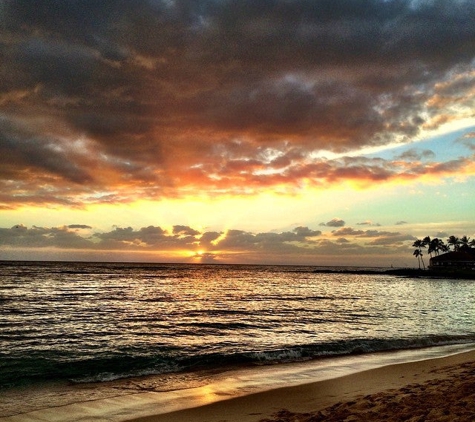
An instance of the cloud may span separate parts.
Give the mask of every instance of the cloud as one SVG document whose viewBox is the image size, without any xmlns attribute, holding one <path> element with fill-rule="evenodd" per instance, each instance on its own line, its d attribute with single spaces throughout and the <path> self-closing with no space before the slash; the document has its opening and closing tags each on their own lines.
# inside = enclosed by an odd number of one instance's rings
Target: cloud
<svg viewBox="0 0 475 422">
<path fill-rule="evenodd" d="M 180 225 L 174 226 L 172 232 L 165 230 L 158 226 L 149 226 L 136 229 L 129 227 L 116 227 L 112 230 L 107 232 L 96 232 L 93 236 L 83 237 L 78 233 L 78 228 L 91 228 L 85 225 L 72 225 L 61 227 L 42 228 L 34 226 L 30 228 L 20 224 L 8 229 L 0 227 L 0 246 L 14 248 L 62 248 L 101 251 L 183 251 L 187 251 L 190 256 L 199 257 L 204 262 L 211 262 L 219 259 L 221 250 L 230 251 L 288 251 L 293 252 L 310 247 L 315 243 L 313 239 L 321 235 L 320 231 L 300 226 L 289 232 L 274 233 L 270 232 L 255 233 L 239 230 L 230 230 L 225 233 L 211 232 L 202 233 L 188 226 Z"/>
<path fill-rule="evenodd" d="M 418 161 L 424 159 L 432 159 L 435 157 L 435 153 L 433 151 L 429 150 L 419 150 L 415 148 L 410 148 L 412 149 L 407 150 L 394 158 L 397 160 L 407 160 Z"/>
<path fill-rule="evenodd" d="M 197 259 L 202 263 L 212 264 L 215 263 L 219 263 L 219 255 L 218 255 L 214 253 L 196 253 L 193 257 Z"/>
<path fill-rule="evenodd" d="M 378 227 L 382 225 L 378 223 L 373 223 L 373 222 L 369 220 L 365 220 L 367 221 L 364 221 L 356 224 L 359 225 L 370 226 L 374 226 Z"/>
<path fill-rule="evenodd" d="M 319 224 L 321 225 L 319 226 L 334 227 L 342 227 L 345 225 L 345 221 L 339 218 L 334 218 L 326 223 L 323 222 Z"/>
<path fill-rule="evenodd" d="M 475 132 L 468 132 L 461 137 L 455 141 L 462 144 L 468 148 L 473 151 L 475 151 Z"/>
<path fill-rule="evenodd" d="M 409 241 L 413 241 L 417 239 L 414 236 L 405 234 L 394 233 L 394 234 L 379 236 L 366 244 L 369 245 L 388 246 L 395 245 L 403 245 Z"/>
<path fill-rule="evenodd" d="M 394 232 L 375 230 L 356 230 L 350 227 L 345 227 L 332 231 L 332 236 L 338 238 L 337 243 L 343 243 L 348 242 L 347 237 L 352 237 L 355 239 L 371 239 L 364 242 L 364 245 L 369 246 L 402 246 L 407 244 L 407 242 L 413 242 L 416 238 L 411 235 L 398 232 Z"/>
<path fill-rule="evenodd" d="M 201 235 L 199 239 L 200 245 L 201 245 L 206 248 L 213 248 L 214 246 L 213 242 L 214 242 L 218 239 L 223 235 L 223 233 L 217 232 L 206 232 Z"/>
<path fill-rule="evenodd" d="M 0 247 L 11 247 L 24 249 L 37 247 L 44 248 L 53 247 L 67 249 L 80 249 L 87 248 L 92 246 L 91 242 L 77 234 L 76 231 L 72 231 L 65 227 L 58 227 L 46 228 L 34 226 L 30 228 L 20 224 L 9 228 L 0 228 Z"/>
<path fill-rule="evenodd" d="M 374 230 L 356 230 L 350 227 L 344 227 L 337 230 L 332 231 L 332 236 L 344 236 L 367 237 L 371 237 L 392 236 L 398 236 L 401 234 L 397 232 L 393 232 Z"/>
<path fill-rule="evenodd" d="M 340 239 L 339 237 L 336 241 L 337 243 L 342 244 L 347 244 L 351 242 L 345 238 L 341 237 Z"/>
<path fill-rule="evenodd" d="M 182 236 L 181 233 L 170 233 L 158 226 L 149 226 L 135 230 L 131 227 L 122 228 L 117 226 L 112 232 L 97 233 L 93 236 L 100 240 L 99 247 L 109 249 L 144 249 L 163 248 L 167 250 L 174 250 L 184 248 L 191 248 L 194 244 L 195 240 L 194 236 Z"/>
<path fill-rule="evenodd" d="M 309 246 L 314 243 L 313 238 L 321 235 L 321 231 L 316 231 L 312 230 L 307 227 L 297 227 L 290 232 L 272 233 L 273 232 L 261 233 L 255 233 L 239 230 L 231 230 L 227 231 L 226 236 L 216 244 L 216 249 L 233 250 L 258 251 L 277 251 L 281 253 L 286 252 L 291 253 L 302 249 L 302 246 Z"/>
<path fill-rule="evenodd" d="M 79 224 L 73 224 L 66 226 L 71 229 L 92 229 L 92 227 L 87 225 Z"/>
<path fill-rule="evenodd" d="M 361 262 L 382 265 L 404 261 L 412 258 L 412 244 L 416 238 L 408 233 L 377 230 L 360 230 L 349 227 L 341 227 L 327 234 L 304 226 L 297 227 L 290 231 L 274 232 L 256 232 L 236 229 L 219 232 L 208 231 L 202 232 L 186 225 L 177 225 L 171 230 L 166 230 L 158 226 L 134 227 L 113 227 L 110 231 L 97 232 L 91 237 L 89 228 L 86 233 L 74 226 L 89 226 L 75 223 L 69 226 L 51 227 L 26 226 L 19 224 L 9 228 L 0 228 L 0 249 L 2 256 L 41 259 L 54 257 L 67 260 L 82 258 L 92 260 L 147 260 L 163 262 L 218 263 L 290 263 L 312 265 L 317 264 L 361 265 Z"/>
<path fill-rule="evenodd" d="M 173 234 L 181 236 L 195 236 L 200 234 L 200 232 L 188 226 L 179 225 L 175 225 L 174 227 L 173 225 Z"/>
<path fill-rule="evenodd" d="M 406 221 L 401 220 L 401 221 L 396 222 L 395 225 L 404 225 L 409 223 Z"/>
<path fill-rule="evenodd" d="M 443 168 L 442 176 L 474 171 L 464 159 L 457 163 L 407 164 L 392 162 L 314 159 L 321 150 L 344 154 L 369 147 L 412 141 L 426 129 L 435 129 L 446 121 L 470 116 L 474 107 L 473 41 L 475 8 L 472 1 L 443 2 L 326 0 L 271 0 L 267 2 L 202 0 L 192 2 L 146 1 L 92 1 L 18 0 L 5 3 L 0 17 L 4 35 L 0 50 L 3 59 L 0 74 L 0 193 L 0 207 L 9 208 L 26 204 L 60 204 L 70 206 L 99 202 L 106 203 L 183 196 L 201 191 L 214 196 L 230 191 L 240 194 L 256 193 L 274 187 L 291 192 L 307 181 L 313 186 L 327 186 L 354 179 L 361 184 L 422 177 Z M 433 159 L 429 151 L 409 151 L 400 160 Z"/>
<path fill-rule="evenodd" d="M 318 231 L 312 230 L 307 227 L 300 226 L 293 229 L 292 233 L 295 234 L 296 238 L 304 239 L 310 237 L 320 236 L 322 231 Z"/>
</svg>

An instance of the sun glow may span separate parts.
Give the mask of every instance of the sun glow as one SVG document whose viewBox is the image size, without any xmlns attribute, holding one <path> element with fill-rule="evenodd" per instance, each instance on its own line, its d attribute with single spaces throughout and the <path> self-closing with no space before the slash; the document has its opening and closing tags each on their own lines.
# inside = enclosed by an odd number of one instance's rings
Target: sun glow
<svg viewBox="0 0 475 422">
<path fill-rule="evenodd" d="M 206 256 L 207 252 L 202 249 L 197 249 L 199 250 L 190 250 L 186 252 L 186 256 L 194 260 L 196 260 L 195 259 L 199 261 L 204 257 Z"/>
</svg>

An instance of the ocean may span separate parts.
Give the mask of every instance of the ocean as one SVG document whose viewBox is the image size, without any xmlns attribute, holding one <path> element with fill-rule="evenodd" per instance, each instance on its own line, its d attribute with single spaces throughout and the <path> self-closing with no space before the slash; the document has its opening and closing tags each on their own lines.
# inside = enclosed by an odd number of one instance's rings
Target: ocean
<svg viewBox="0 0 475 422">
<path fill-rule="evenodd" d="M 0 262 L 0 389 L 62 381 L 76 383 L 99 382 L 155 374 L 190 374 L 203 370 L 219 371 L 234 367 L 250 367 L 316 360 L 332 357 L 362 355 L 376 352 L 419 349 L 424 347 L 475 343 L 475 282 L 469 280 L 406 278 L 383 274 L 360 274 L 319 272 L 319 267 L 179 264 L 33 262 Z"/>
</svg>

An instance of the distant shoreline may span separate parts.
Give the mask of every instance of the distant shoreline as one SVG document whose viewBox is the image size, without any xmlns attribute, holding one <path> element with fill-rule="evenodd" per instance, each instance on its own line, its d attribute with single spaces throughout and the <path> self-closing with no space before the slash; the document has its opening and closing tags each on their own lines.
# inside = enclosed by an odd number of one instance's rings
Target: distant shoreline
<svg viewBox="0 0 475 422">
<path fill-rule="evenodd" d="M 178 265 L 200 267 L 205 265 L 209 266 L 266 267 L 278 267 L 295 268 L 301 271 L 319 274 L 348 274 L 371 275 L 388 275 L 404 277 L 425 278 L 438 278 L 461 279 L 475 280 L 475 270 L 458 270 L 448 267 L 442 270 L 438 270 L 411 268 L 401 268 L 350 266 L 319 266 L 307 264 L 256 264 L 234 263 L 230 264 L 222 263 L 186 263 L 182 262 L 178 263 L 168 262 L 147 262 L 131 261 L 127 262 L 103 261 L 56 261 L 28 260 L 24 261 L 20 260 L 4 260 L 0 259 L 0 265 L 22 264 L 23 265 L 62 265 L 66 264 L 81 265 L 100 265 L 125 266 L 129 265 L 135 268 L 141 266 L 157 269 L 161 266 L 173 266 Z M 73 270 L 69 271 L 72 274 L 80 272 L 77 270 Z M 305 268 L 305 270 L 299 269 L 300 268 Z"/>
<path fill-rule="evenodd" d="M 475 271 L 468 270 L 464 271 L 448 270 L 427 270 L 408 268 L 397 268 L 393 269 L 383 269 L 379 270 L 359 269 L 343 269 L 339 270 L 331 269 L 315 269 L 312 273 L 335 274 L 349 274 L 372 275 L 391 275 L 404 277 L 431 278 L 440 278 L 463 279 L 475 280 Z"/>
</svg>

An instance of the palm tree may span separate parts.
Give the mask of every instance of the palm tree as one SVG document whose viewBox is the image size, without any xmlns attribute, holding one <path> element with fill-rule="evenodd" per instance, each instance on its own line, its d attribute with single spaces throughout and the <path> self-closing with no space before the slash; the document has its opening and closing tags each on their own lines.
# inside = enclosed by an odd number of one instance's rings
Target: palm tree
<svg viewBox="0 0 475 422">
<path fill-rule="evenodd" d="M 439 255 L 439 251 L 443 252 L 447 252 L 449 251 L 449 247 L 446 245 L 442 239 L 437 239 L 438 243 L 437 255 Z"/>
<path fill-rule="evenodd" d="M 451 235 L 447 240 L 448 247 L 453 246 L 455 252 L 459 250 L 459 239 L 455 236 Z"/>
<path fill-rule="evenodd" d="M 430 255 L 432 251 L 433 252 L 438 256 L 440 252 L 447 252 L 448 248 L 442 240 L 438 238 L 435 238 L 430 241 L 428 253 L 429 252 Z"/>
<path fill-rule="evenodd" d="M 413 255 L 414 255 L 422 262 L 423 266 L 424 270 L 425 269 L 425 265 L 422 256 L 423 256 L 422 252 L 422 248 L 425 247 L 425 244 L 423 240 L 419 240 L 419 239 L 415 241 L 412 246 L 418 248 L 414 251 Z M 420 268 L 420 261 L 419 263 L 419 270 Z"/>
<path fill-rule="evenodd" d="M 429 242 L 428 251 L 432 259 L 432 252 L 436 253 L 437 256 L 438 254 L 439 249 L 438 244 L 438 238 L 434 238 Z"/>
<path fill-rule="evenodd" d="M 424 247 L 427 246 L 428 246 L 428 252 L 431 258 L 432 258 L 432 252 L 434 252 L 432 241 L 430 237 L 431 236 L 426 236 L 422 241 L 423 245 L 424 243 Z"/>
<path fill-rule="evenodd" d="M 469 249 L 470 239 L 470 238 L 465 235 L 460 238 L 459 243 L 460 244 L 459 248 L 465 250 Z"/>
<path fill-rule="evenodd" d="M 420 271 L 421 267 L 422 253 L 419 249 L 415 249 L 413 253 L 414 256 L 418 259 L 418 263 L 419 269 Z M 422 263 L 424 264 L 423 260 Z M 424 268 L 425 270 L 425 265 Z"/>
</svg>

